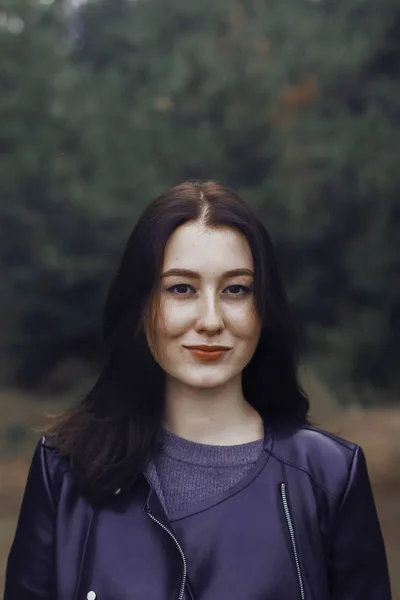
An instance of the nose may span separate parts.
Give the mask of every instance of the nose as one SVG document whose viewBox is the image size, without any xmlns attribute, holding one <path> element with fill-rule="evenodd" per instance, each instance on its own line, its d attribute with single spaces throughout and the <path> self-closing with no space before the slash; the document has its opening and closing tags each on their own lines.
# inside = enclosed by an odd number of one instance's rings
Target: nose
<svg viewBox="0 0 400 600">
<path fill-rule="evenodd" d="M 214 334 L 224 328 L 224 322 L 220 307 L 218 302 L 213 295 L 210 294 L 209 296 L 202 298 L 199 302 L 198 308 L 199 312 L 196 324 L 196 331 L 200 332 L 202 331 L 210 334 Z"/>
</svg>

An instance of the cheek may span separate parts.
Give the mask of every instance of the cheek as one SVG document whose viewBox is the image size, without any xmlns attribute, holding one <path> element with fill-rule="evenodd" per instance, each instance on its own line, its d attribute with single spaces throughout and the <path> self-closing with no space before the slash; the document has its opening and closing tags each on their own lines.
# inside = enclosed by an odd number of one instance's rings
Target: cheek
<svg viewBox="0 0 400 600">
<path fill-rule="evenodd" d="M 241 338 L 251 340 L 260 335 L 261 329 L 261 323 L 253 304 L 249 302 L 249 303 L 233 306 L 226 311 L 226 324 L 232 331 L 236 335 Z"/>
<path fill-rule="evenodd" d="M 194 314 L 193 307 L 191 307 L 187 304 L 174 302 L 173 300 L 166 300 L 164 303 L 161 311 L 157 329 L 159 335 L 167 337 L 174 337 L 183 333 L 193 320 Z"/>
</svg>

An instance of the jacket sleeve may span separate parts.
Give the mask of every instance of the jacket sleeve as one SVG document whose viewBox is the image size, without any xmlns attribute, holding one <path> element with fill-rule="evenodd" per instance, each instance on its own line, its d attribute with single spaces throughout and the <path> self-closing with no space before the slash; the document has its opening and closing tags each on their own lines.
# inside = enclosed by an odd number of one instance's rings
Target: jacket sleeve
<svg viewBox="0 0 400 600">
<path fill-rule="evenodd" d="M 371 486 L 364 453 L 361 448 L 357 445 L 352 462 L 347 485 L 336 516 L 332 534 L 332 543 L 328 568 L 331 594 L 332 600 L 391 600 L 391 591 L 385 547 Z"/>
<path fill-rule="evenodd" d="M 7 563 L 4 596 L 4 600 L 53 600 L 57 597 L 55 587 L 55 566 L 54 533 L 56 509 L 50 490 L 45 457 L 45 450 L 41 440 L 37 445 L 34 452 L 21 505 L 14 539 L 9 554 Z"/>
</svg>

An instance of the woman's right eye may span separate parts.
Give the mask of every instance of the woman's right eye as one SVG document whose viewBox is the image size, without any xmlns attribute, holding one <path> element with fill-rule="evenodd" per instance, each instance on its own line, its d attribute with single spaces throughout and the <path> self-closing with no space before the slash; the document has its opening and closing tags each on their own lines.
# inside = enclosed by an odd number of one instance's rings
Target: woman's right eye
<svg viewBox="0 0 400 600">
<path fill-rule="evenodd" d="M 187 295 L 184 291 L 190 288 L 193 289 L 192 287 L 187 284 L 177 284 L 167 289 L 167 291 L 176 295 Z M 183 287 L 183 292 L 182 290 Z"/>
</svg>

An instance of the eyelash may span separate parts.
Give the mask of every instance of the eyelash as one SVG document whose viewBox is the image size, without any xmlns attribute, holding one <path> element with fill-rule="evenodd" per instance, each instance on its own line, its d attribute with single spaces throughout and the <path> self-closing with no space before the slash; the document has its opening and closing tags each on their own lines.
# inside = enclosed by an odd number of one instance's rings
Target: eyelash
<svg viewBox="0 0 400 600">
<path fill-rule="evenodd" d="M 230 294 L 231 296 L 236 297 L 241 297 L 246 295 L 250 293 L 252 290 L 250 287 L 238 284 L 234 284 L 225 289 L 234 288 L 240 288 L 243 290 L 242 293 L 238 294 Z M 180 294 L 174 291 L 176 288 L 180 287 L 184 287 L 194 289 L 189 284 L 185 284 L 181 283 L 182 284 L 177 284 L 167 289 L 167 291 L 175 295 L 185 297 L 189 294 Z"/>
</svg>

